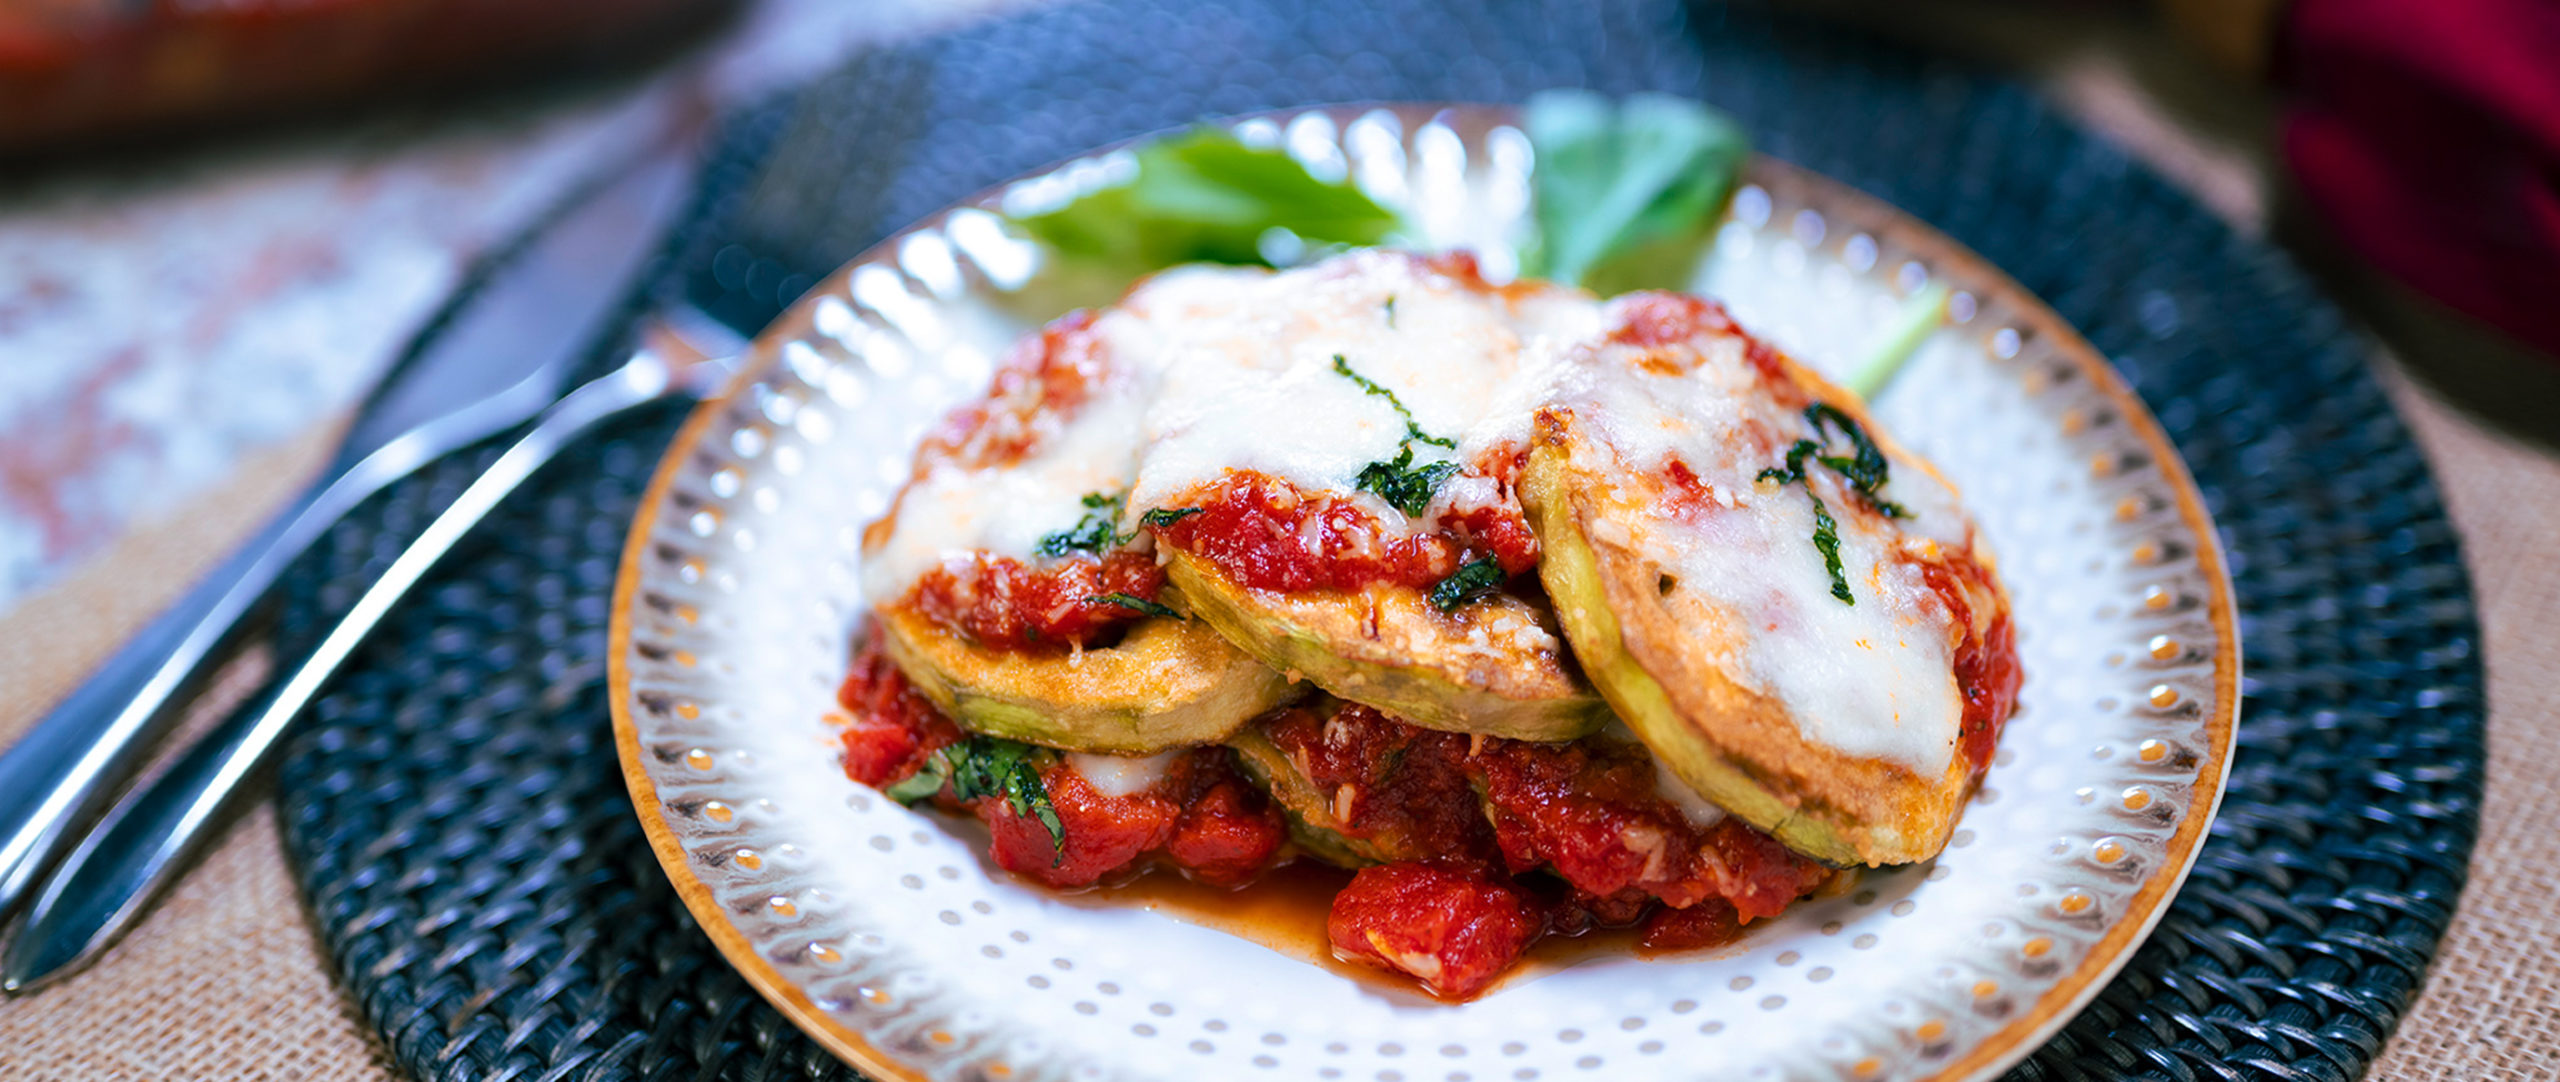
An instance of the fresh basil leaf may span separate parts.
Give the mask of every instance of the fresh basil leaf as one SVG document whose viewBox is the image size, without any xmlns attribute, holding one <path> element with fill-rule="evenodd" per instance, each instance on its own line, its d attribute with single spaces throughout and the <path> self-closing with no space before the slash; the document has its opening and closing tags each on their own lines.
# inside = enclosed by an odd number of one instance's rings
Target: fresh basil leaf
<svg viewBox="0 0 2560 1082">
<path fill-rule="evenodd" d="M 1465 563 L 1434 587 L 1430 595 L 1431 603 L 1442 612 L 1451 612 L 1469 602 L 1498 590 L 1506 578 L 1497 560 L 1489 556 Z"/>
<path fill-rule="evenodd" d="M 1160 508 L 1150 509 L 1141 516 L 1141 520 L 1144 525 L 1158 527 L 1169 526 L 1187 517 L 1202 513 L 1205 509 L 1197 506 L 1182 508 Z"/>
<path fill-rule="evenodd" d="M 1379 244 L 1397 227 L 1397 217 L 1350 184 L 1320 180 L 1282 149 L 1247 146 L 1227 131 L 1204 128 L 1146 143 L 1133 151 L 1135 173 L 1126 183 L 1084 194 L 1063 207 L 1014 218 L 1030 234 L 1063 254 L 1124 266 L 1136 274 L 1189 262 L 1266 264 L 1266 235 L 1283 230 L 1310 250 Z"/>
<path fill-rule="evenodd" d="M 1523 274 L 1570 284 L 1589 284 L 1597 271 L 1616 260 L 1644 264 L 1635 272 L 1611 277 L 1636 279 L 1627 284 L 1678 287 L 1682 280 L 1659 280 L 1666 271 L 1694 264 L 1694 258 L 1658 268 L 1641 258 L 1666 245 L 1678 246 L 1707 233 L 1732 190 L 1750 149 L 1745 131 L 1729 117 L 1700 103 L 1658 94 L 1636 94 L 1616 103 L 1595 92 L 1549 91 L 1531 98 L 1524 119 L 1537 164 L 1532 179 L 1538 240 L 1523 256 Z"/>
<path fill-rule="evenodd" d="M 1360 374 L 1350 367 L 1346 357 L 1336 353 L 1331 360 L 1334 371 L 1355 383 L 1368 395 L 1384 398 L 1406 425 L 1404 440 L 1407 444 L 1418 442 L 1449 449 L 1457 447 L 1453 438 L 1430 436 L 1421 429 L 1410 411 L 1392 391 Z"/>
<path fill-rule="evenodd" d="M 1184 615 L 1179 611 L 1157 602 L 1136 597 L 1129 594 L 1116 592 L 1108 594 L 1083 597 L 1084 602 L 1109 604 L 1129 609 L 1152 616 L 1185 619 Z"/>
</svg>

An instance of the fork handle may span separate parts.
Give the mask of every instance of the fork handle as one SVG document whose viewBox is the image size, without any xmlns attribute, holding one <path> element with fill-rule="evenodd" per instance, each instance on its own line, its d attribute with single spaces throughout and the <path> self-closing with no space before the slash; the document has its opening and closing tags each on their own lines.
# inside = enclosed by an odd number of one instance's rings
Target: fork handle
<svg viewBox="0 0 2560 1082">
<path fill-rule="evenodd" d="M 698 381 L 678 381 L 664 362 L 645 353 L 617 371 L 574 390 L 556 404 L 445 509 L 358 600 L 345 617 L 256 709 L 235 713 L 177 756 L 168 769 L 124 796 L 47 878 L 0 965 L 0 990 L 23 991 L 78 967 L 114 941 L 138 918 L 154 894 L 174 878 L 188 854 L 204 839 L 220 810 L 361 642 L 401 598 L 476 524 L 568 442 L 597 425 L 642 404 L 704 389 Z"/>
</svg>

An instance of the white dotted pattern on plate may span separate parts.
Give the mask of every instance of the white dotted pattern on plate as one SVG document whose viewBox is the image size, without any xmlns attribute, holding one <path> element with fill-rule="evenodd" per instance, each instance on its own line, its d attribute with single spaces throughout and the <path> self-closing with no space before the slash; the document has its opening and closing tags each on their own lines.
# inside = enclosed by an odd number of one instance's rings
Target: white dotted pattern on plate
<svg viewBox="0 0 2560 1082">
<path fill-rule="evenodd" d="M 1944 856 L 1927 865 L 1865 874 L 1839 895 L 1808 902 L 1712 956 L 1677 962 L 1597 958 L 1456 1007 L 1383 993 L 1220 933 L 1142 911 L 1077 904 L 1003 877 L 971 830 L 917 814 L 844 779 L 836 762 L 834 694 L 860 612 L 857 530 L 886 507 L 926 426 L 983 383 L 1011 339 L 1072 304 L 1109 299 L 1123 283 L 1070 283 L 988 209 L 1050 202 L 1125 169 L 1126 155 L 1104 153 L 913 229 L 820 285 L 763 337 L 748 381 L 711 411 L 655 508 L 630 603 L 627 720 L 671 833 L 728 924 L 827 1020 L 909 1070 L 934 1079 L 1620 1079 L 1714 1073 L 1767 1079 L 1925 1077 L 2025 1023 L 2042 995 L 2087 966 L 2110 968 L 2133 944 L 2091 957 L 2147 883 L 2185 872 L 2170 838 L 2212 804 L 2229 717 L 2217 717 L 2218 598 L 2172 480 L 2120 402 L 2000 302 L 1956 283 L 1951 317 L 1877 405 L 1887 426 L 1964 489 L 2011 587 L 2027 684 L 1994 766 Z M 1935 269 L 1893 239 L 1911 228 L 1793 171 L 1760 163 L 1696 284 L 1808 364 L 1835 371 Z M 1529 144 L 1501 112 L 1410 109 L 1319 110 L 1243 121 L 1238 129 L 1405 209 L 1428 245 L 1477 247 L 1498 279 L 1528 203 Z"/>
</svg>

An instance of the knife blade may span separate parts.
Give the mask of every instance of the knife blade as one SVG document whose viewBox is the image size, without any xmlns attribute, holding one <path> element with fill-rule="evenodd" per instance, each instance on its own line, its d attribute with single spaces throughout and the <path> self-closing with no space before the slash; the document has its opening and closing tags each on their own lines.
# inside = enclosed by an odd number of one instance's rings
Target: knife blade
<svg viewBox="0 0 2560 1082">
<path fill-rule="evenodd" d="M 499 260 L 459 308 L 446 313 L 369 394 L 321 478 L 238 552 L 113 656 L 0 757 L 0 917 L 15 911 L 74 834 L 146 757 L 193 691 L 242 638 L 241 631 L 287 566 L 364 498 L 441 456 L 520 425 L 557 399 L 588 350 L 611 328 L 616 307 L 686 202 L 696 164 L 696 131 L 676 130 L 637 161 L 573 195 L 551 225 Z"/>
</svg>

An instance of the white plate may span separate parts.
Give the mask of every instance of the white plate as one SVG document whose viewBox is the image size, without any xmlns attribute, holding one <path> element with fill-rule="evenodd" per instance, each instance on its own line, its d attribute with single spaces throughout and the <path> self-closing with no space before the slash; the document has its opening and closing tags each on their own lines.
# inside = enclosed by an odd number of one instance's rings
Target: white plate
<svg viewBox="0 0 2560 1082">
<path fill-rule="evenodd" d="M 1944 856 L 1927 865 L 1867 874 L 1843 895 L 1807 902 L 1717 953 L 1669 962 L 1599 955 L 1456 1006 L 1396 995 L 1221 932 L 1142 909 L 1072 904 L 997 872 L 968 838 L 845 779 L 830 717 L 859 614 L 857 530 L 886 507 L 926 426 L 983 385 L 1006 343 L 1073 304 L 1110 300 L 1125 282 L 1070 282 L 990 211 L 1010 199 L 1046 199 L 1111 172 L 1109 151 L 989 193 L 897 235 L 822 282 L 763 334 L 740 381 L 696 412 L 668 452 L 632 530 L 615 599 L 612 688 L 618 742 L 638 812 L 675 886 L 728 959 L 794 1021 L 846 1059 L 881 1079 L 1315 1079 L 1978 1078 L 2016 1062 L 2095 994 L 2146 934 L 2191 864 L 2222 791 L 2235 713 L 2238 659 L 2230 589 L 2203 505 L 2154 421 L 2100 358 L 2050 311 L 1972 253 L 1877 201 L 1778 161 L 1757 158 L 1695 286 L 1800 359 L 1833 372 L 1859 352 L 1906 295 L 1934 277 L 1955 288 L 1954 315 L 1876 405 L 1886 426 L 1957 482 L 1986 532 L 2013 597 L 2026 685 L 1992 768 Z M 1314 109 L 1231 122 L 1408 210 L 1433 244 L 1475 246 L 1498 277 L 1528 206 L 1529 146 L 1505 108 L 1391 106 Z"/>
</svg>

